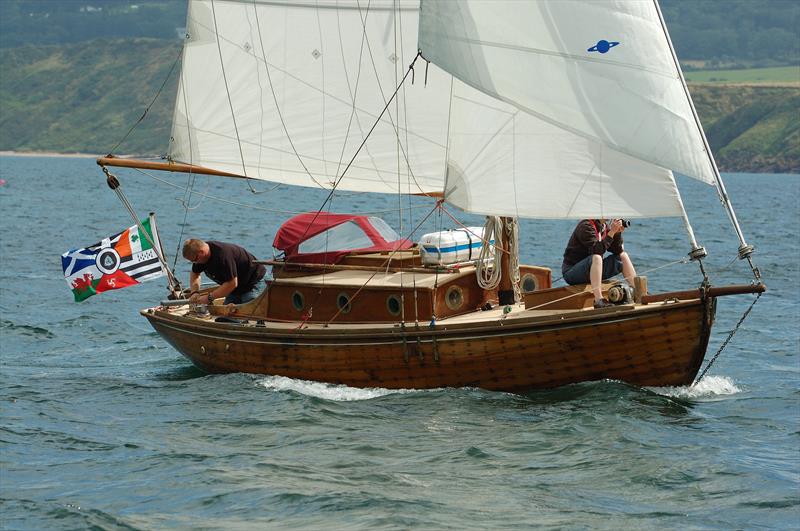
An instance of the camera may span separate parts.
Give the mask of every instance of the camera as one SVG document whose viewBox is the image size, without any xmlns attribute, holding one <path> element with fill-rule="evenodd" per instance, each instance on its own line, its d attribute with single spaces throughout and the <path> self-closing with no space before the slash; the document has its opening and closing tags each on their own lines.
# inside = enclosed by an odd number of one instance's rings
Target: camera
<svg viewBox="0 0 800 531">
<path fill-rule="evenodd" d="M 625 228 L 630 227 L 632 221 L 624 219 L 620 219 L 620 221 L 623 227 Z"/>
</svg>

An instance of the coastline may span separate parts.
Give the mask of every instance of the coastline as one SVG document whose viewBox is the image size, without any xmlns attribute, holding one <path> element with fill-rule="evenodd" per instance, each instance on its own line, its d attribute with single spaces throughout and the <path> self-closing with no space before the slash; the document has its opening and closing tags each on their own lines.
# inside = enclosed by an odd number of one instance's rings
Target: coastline
<svg viewBox="0 0 800 531">
<path fill-rule="evenodd" d="M 88 153 L 61 153 L 49 151 L 8 151 L 2 150 L 0 152 L 0 156 L 34 157 L 49 157 L 53 158 L 57 157 L 66 158 L 98 158 L 100 155 Z"/>
</svg>

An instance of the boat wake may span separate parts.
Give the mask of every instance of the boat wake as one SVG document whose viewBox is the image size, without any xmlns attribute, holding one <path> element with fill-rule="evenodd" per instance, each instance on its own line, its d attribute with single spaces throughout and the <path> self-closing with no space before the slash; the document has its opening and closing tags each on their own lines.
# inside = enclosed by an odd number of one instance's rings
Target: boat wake
<svg viewBox="0 0 800 531">
<path fill-rule="evenodd" d="M 425 392 L 420 390 L 402 389 L 368 388 L 355 388 L 347 386 L 289 378 L 280 376 L 259 377 L 255 382 L 266 389 L 278 391 L 293 391 L 308 396 L 334 401 L 352 401 L 367 400 L 392 394 L 401 394 Z"/>
<path fill-rule="evenodd" d="M 737 394 L 742 391 L 731 378 L 724 376 L 708 376 L 702 380 L 699 384 L 695 385 L 676 387 L 656 387 L 650 389 L 659 394 L 676 398 L 686 398 L 693 399 Z"/>
</svg>

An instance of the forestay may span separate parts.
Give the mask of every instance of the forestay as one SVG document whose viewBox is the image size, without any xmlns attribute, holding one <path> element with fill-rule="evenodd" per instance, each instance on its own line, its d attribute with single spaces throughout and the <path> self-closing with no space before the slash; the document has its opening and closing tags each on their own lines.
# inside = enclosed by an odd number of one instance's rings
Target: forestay
<svg viewBox="0 0 800 531">
<path fill-rule="evenodd" d="M 446 201 L 474 213 L 552 218 L 667 216 L 684 213 L 670 168 L 710 182 L 713 176 L 655 9 L 650 2 L 595 2 L 582 0 L 522 2 L 463 0 L 448 2 L 419 1 L 365 0 L 316 1 L 246 0 L 190 0 L 182 71 L 174 117 L 170 155 L 174 160 L 254 178 L 299 185 L 329 187 L 342 172 L 402 79 L 419 48 L 432 65 L 417 61 L 414 84 L 405 82 L 337 187 L 343 190 L 395 193 L 445 192 Z M 620 43 L 600 54 L 602 39 Z"/>
</svg>

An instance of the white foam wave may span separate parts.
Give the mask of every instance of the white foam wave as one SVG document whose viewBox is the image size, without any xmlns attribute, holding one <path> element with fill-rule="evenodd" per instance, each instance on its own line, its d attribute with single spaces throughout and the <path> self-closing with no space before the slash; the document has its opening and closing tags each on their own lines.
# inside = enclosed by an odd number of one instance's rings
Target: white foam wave
<svg viewBox="0 0 800 531">
<path fill-rule="evenodd" d="M 391 394 L 419 392 L 415 390 L 403 390 L 379 388 L 354 388 L 349 386 L 302 380 L 279 376 L 266 376 L 257 380 L 257 384 L 271 390 L 280 391 L 293 391 L 305 395 L 332 401 L 352 401 L 367 400 Z"/>
<path fill-rule="evenodd" d="M 722 376 L 708 376 L 695 385 L 676 387 L 664 387 L 650 388 L 655 392 L 662 395 L 680 398 L 696 398 L 720 396 L 731 395 L 743 392 L 730 377 Z"/>
</svg>

